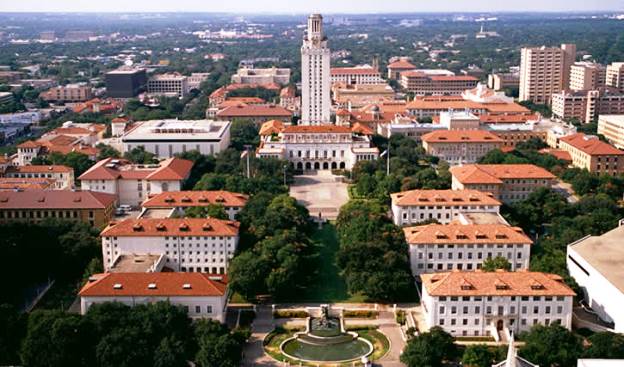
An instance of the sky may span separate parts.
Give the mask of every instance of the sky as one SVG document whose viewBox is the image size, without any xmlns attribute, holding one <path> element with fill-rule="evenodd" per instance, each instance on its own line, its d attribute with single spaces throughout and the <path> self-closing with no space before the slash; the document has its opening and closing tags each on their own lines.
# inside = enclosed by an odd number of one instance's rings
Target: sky
<svg viewBox="0 0 624 367">
<path fill-rule="evenodd" d="M 225 12 L 248 13 L 275 13 L 286 14 L 316 12 L 327 13 L 378 13 L 401 12 L 469 12 L 522 11 L 586 11 L 603 10 L 624 12 L 624 0 L 481 0 L 319 0 L 144 0 L 0 0 L 0 12 L 84 12 L 175 12 Z"/>
</svg>

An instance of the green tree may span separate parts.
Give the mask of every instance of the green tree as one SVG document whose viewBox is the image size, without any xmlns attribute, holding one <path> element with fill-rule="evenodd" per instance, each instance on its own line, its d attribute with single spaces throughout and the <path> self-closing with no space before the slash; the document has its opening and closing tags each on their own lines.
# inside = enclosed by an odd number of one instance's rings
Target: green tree
<svg viewBox="0 0 624 367">
<path fill-rule="evenodd" d="M 119 151 L 112 147 L 108 145 L 100 143 L 100 144 L 96 145 L 99 150 L 99 151 L 97 159 L 102 160 L 108 158 L 119 158 L 121 157 L 121 153 Z"/>
<path fill-rule="evenodd" d="M 580 337 L 558 324 L 555 323 L 548 326 L 538 325 L 532 327 L 530 331 L 520 338 L 526 343 L 519 351 L 519 355 L 526 359 L 537 363 L 541 366 L 548 367 L 564 367 L 574 365 L 581 354 L 583 349 Z"/>
<path fill-rule="evenodd" d="M 624 335 L 610 332 L 599 332 L 589 337 L 589 346 L 584 353 L 584 358 L 605 359 L 624 359 Z"/>
<path fill-rule="evenodd" d="M 499 255 L 493 258 L 488 258 L 483 262 L 482 269 L 487 272 L 492 272 L 500 269 L 508 271 L 512 270 L 511 269 L 511 265 L 509 261 L 504 257 Z"/>
<path fill-rule="evenodd" d="M 136 327 L 126 327 L 113 330 L 101 338 L 96 347 L 96 354 L 97 362 L 100 367 L 130 367 L 143 366 L 147 367 L 153 359 L 147 342 L 143 333 Z"/>
<path fill-rule="evenodd" d="M 19 356 L 20 343 L 24 337 L 26 327 L 25 322 L 25 318 L 20 315 L 15 307 L 9 304 L 0 304 L 0 365 L 17 365 L 20 363 Z"/>
<path fill-rule="evenodd" d="M 153 367 L 184 367 L 188 366 L 185 354 L 185 344 L 173 336 L 163 338 L 154 353 L 154 360 Z"/>
<path fill-rule="evenodd" d="M 225 210 L 224 206 L 217 204 L 211 204 L 207 206 L 185 208 L 185 217 L 196 218 L 204 218 L 208 217 L 227 220 L 229 217 Z"/>
<path fill-rule="evenodd" d="M 230 130 L 231 138 L 231 146 L 238 151 L 242 151 L 245 150 L 245 145 L 250 145 L 255 147 L 259 144 L 259 140 L 258 129 L 256 125 L 253 121 L 244 119 L 235 119 L 232 123 Z"/>
<path fill-rule="evenodd" d="M 139 146 L 134 148 L 130 151 L 125 153 L 124 158 L 134 163 L 143 164 L 151 164 L 157 162 L 156 158 L 154 154 L 145 150 L 144 146 Z"/>
<path fill-rule="evenodd" d="M 494 362 L 495 354 L 491 352 L 487 345 L 469 345 L 465 350 L 462 357 L 462 364 L 467 367 L 491 367 Z"/>
<path fill-rule="evenodd" d="M 444 361 L 454 359 L 457 353 L 457 349 L 452 336 L 439 327 L 434 327 L 428 332 L 423 333 L 409 340 L 400 358 L 401 361 L 409 367 L 442 367 Z"/>
</svg>

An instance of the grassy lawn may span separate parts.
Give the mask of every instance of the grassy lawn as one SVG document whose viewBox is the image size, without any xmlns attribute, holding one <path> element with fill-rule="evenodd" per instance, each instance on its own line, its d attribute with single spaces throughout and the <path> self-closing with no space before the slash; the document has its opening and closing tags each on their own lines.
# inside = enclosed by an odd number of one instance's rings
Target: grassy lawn
<svg viewBox="0 0 624 367">
<path fill-rule="evenodd" d="M 332 223 L 326 223 L 322 229 L 317 229 L 313 235 L 312 240 L 319 245 L 319 259 L 318 280 L 298 299 L 292 301 L 303 302 L 335 303 L 338 302 L 364 302 L 365 298 L 360 295 L 351 295 L 347 290 L 347 286 L 340 274 L 340 270 L 336 263 L 336 254 L 339 248 L 339 244 L 335 227 Z"/>
</svg>

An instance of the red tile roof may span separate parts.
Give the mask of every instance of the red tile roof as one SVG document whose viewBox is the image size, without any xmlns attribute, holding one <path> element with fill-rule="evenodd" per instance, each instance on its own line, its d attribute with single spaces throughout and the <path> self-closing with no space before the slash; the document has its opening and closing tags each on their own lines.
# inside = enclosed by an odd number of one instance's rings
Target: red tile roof
<svg viewBox="0 0 624 367">
<path fill-rule="evenodd" d="M 491 194 L 475 190 L 410 190 L 391 194 L 392 201 L 393 205 L 402 206 L 429 206 L 433 205 L 438 206 L 456 206 L 475 205 L 500 206 L 501 204 L 498 200 L 494 199 Z"/>
<path fill-rule="evenodd" d="M 544 154 L 548 154 L 553 156 L 558 159 L 570 162 L 572 161 L 571 154 L 566 151 L 559 149 L 553 149 L 545 148 L 540 150 L 539 149 L 539 153 Z"/>
<path fill-rule="evenodd" d="M 176 158 L 170 158 L 163 161 L 156 165 L 136 165 L 124 159 L 107 158 L 98 162 L 78 178 L 81 180 L 105 180 L 128 179 L 139 179 L 169 181 L 178 181 L 185 180 L 190 174 L 191 169 L 193 165 L 192 161 Z"/>
<path fill-rule="evenodd" d="M 271 120 L 262 124 L 262 125 L 259 131 L 259 135 L 262 136 L 272 135 L 273 134 L 277 134 L 284 130 L 285 125 L 282 121 L 276 120 Z"/>
<path fill-rule="evenodd" d="M 52 191 L 42 190 L 33 190 L 25 192 L 0 192 L 0 209 L 103 209 L 108 207 L 116 201 L 116 196 L 111 194 L 87 191 L 81 191 L 59 190 Z"/>
<path fill-rule="evenodd" d="M 489 131 L 481 130 L 438 130 L 423 135 L 421 138 L 423 142 L 430 143 L 499 143 L 503 144 L 504 140 Z"/>
<path fill-rule="evenodd" d="M 388 65 L 388 69 L 414 69 L 415 67 L 413 64 L 408 61 L 404 60 L 399 60 L 394 62 L 393 62 Z"/>
<path fill-rule="evenodd" d="M 225 220 L 221 220 L 213 218 L 143 218 L 139 219 L 127 219 L 117 223 L 113 222 L 105 229 L 101 233 L 101 237 L 109 237 L 113 236 L 120 237 L 180 236 L 184 237 L 193 236 L 238 236 L 239 230 L 239 223 L 235 221 Z"/>
<path fill-rule="evenodd" d="M 240 105 L 226 107 L 217 113 L 217 117 L 277 117 L 275 116 L 291 118 L 292 112 L 289 110 L 280 106 L 274 105 Z"/>
<path fill-rule="evenodd" d="M 83 297 L 124 297 L 139 296 L 143 297 L 156 296 L 164 297 L 169 296 L 220 297 L 226 294 L 227 284 L 226 276 L 191 272 L 150 272 L 148 273 L 113 273 L 97 274 L 91 277 L 90 281 L 80 290 L 79 295 Z"/>
<path fill-rule="evenodd" d="M 430 79 L 434 81 L 478 81 L 479 79 L 473 76 L 465 76 L 459 75 L 461 76 L 454 75 L 456 76 L 450 75 L 432 75 L 434 76 L 430 76 Z"/>
<path fill-rule="evenodd" d="M 485 124 L 508 123 L 524 123 L 528 121 L 535 121 L 539 120 L 539 116 L 535 114 L 514 114 L 510 115 L 504 114 L 482 114 L 478 116 L 481 122 Z"/>
<path fill-rule="evenodd" d="M 624 155 L 624 151 L 622 151 L 609 144 L 602 141 L 597 136 L 589 136 L 582 133 L 578 133 L 560 138 L 560 142 L 564 142 L 577 149 L 591 156 L 602 155 Z"/>
<path fill-rule="evenodd" d="M 7 173 L 68 173 L 73 172 L 73 168 L 67 166 L 59 165 L 27 165 L 25 166 L 11 166 L 7 168 Z"/>
<path fill-rule="evenodd" d="M 177 192 L 165 192 L 155 195 L 144 202 L 142 206 L 146 208 L 190 207 L 203 206 L 214 204 L 222 205 L 228 207 L 243 207 L 246 203 L 248 199 L 248 195 L 226 191 L 179 191 Z"/>
<path fill-rule="evenodd" d="M 551 180 L 555 178 L 553 174 L 542 168 L 531 164 L 469 164 L 471 165 L 455 166 L 450 168 L 451 174 L 460 182 L 464 184 L 500 184 L 507 179 L 544 179 Z"/>
<path fill-rule="evenodd" d="M 330 69 L 330 70 L 332 76 L 339 75 L 362 75 L 375 74 L 380 75 L 379 71 L 372 68 L 349 67 L 335 67 Z"/>
<path fill-rule="evenodd" d="M 352 126 L 351 128 L 352 132 L 359 134 L 370 136 L 374 135 L 375 133 L 373 129 L 372 129 L 368 126 L 359 122 L 355 122 Z"/>
<path fill-rule="evenodd" d="M 518 227 L 512 227 L 502 224 L 431 224 L 427 225 L 407 227 L 403 228 L 404 233 L 408 244 L 456 244 L 460 245 L 477 244 L 514 244 L 529 245 L 534 242 Z"/>
<path fill-rule="evenodd" d="M 455 272 L 421 274 L 423 285 L 430 296 L 576 296 L 575 292 L 566 285 L 560 276 L 553 274 L 526 271 L 508 272 L 499 271 L 495 272 L 469 271 Z"/>
<path fill-rule="evenodd" d="M 293 125 L 284 127 L 283 133 L 351 133 L 351 129 L 345 126 L 329 125 Z"/>
<path fill-rule="evenodd" d="M 39 190 L 52 189 L 56 181 L 54 179 L 44 178 L 31 178 L 9 177 L 0 177 L 0 191 L 19 190 Z"/>
</svg>

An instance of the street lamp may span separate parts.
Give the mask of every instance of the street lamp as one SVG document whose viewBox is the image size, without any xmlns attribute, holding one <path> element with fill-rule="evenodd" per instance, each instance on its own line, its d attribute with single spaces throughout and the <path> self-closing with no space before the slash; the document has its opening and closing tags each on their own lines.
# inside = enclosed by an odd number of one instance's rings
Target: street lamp
<svg viewBox="0 0 624 367">
<path fill-rule="evenodd" d="M 247 168 L 247 177 L 249 180 L 250 176 L 250 163 L 249 152 L 252 147 L 252 145 L 244 145 L 245 149 L 246 160 Z"/>
</svg>

